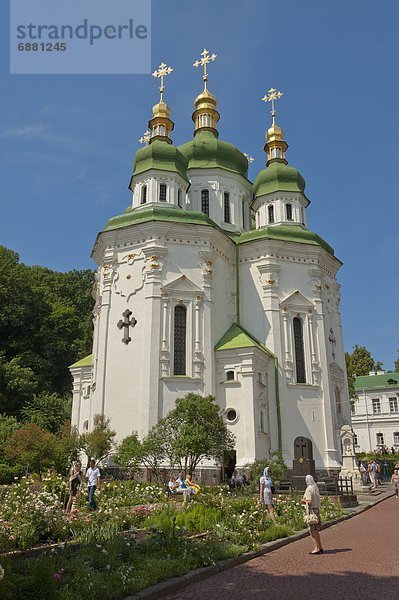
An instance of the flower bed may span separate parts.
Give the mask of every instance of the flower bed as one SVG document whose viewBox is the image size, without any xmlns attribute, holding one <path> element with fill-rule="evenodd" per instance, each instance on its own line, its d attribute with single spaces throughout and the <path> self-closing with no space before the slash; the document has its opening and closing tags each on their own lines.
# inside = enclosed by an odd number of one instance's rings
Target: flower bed
<svg viewBox="0 0 399 600">
<path fill-rule="evenodd" d="M 86 599 L 92 587 L 96 597 L 119 600 L 158 581 L 182 574 L 191 569 L 208 565 L 259 547 L 262 543 L 290 535 L 296 530 L 303 529 L 303 510 L 298 496 L 277 496 L 274 501 L 278 524 L 272 524 L 267 510 L 260 506 L 256 497 L 249 495 L 231 497 L 224 488 L 214 488 L 198 496 L 187 506 L 165 499 L 163 487 L 129 482 L 113 482 L 103 486 L 98 502 L 98 510 L 91 513 L 87 511 L 85 497 L 75 512 L 65 515 L 62 509 L 65 501 L 65 484 L 59 477 L 44 482 L 42 487 L 34 486 L 26 479 L 21 480 L 2 493 L 0 500 L 0 544 L 2 549 L 26 549 L 37 543 L 60 542 L 55 548 L 47 548 L 34 557 L 24 556 L 3 556 L 0 560 L 5 575 L 0 582 L 0 597 L 4 600 L 22 598 L 73 600 Z M 344 513 L 342 509 L 323 498 L 322 520 L 330 520 Z M 79 546 L 67 542 L 80 541 Z"/>
</svg>

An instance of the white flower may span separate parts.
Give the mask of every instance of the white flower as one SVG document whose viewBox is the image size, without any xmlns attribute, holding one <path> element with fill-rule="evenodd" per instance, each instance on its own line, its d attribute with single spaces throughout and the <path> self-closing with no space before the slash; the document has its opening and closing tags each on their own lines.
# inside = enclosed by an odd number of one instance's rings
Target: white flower
<svg viewBox="0 0 399 600">
<path fill-rule="evenodd" d="M 5 572 L 3 567 L 0 564 L 0 579 L 1 581 L 4 577 Z"/>
</svg>

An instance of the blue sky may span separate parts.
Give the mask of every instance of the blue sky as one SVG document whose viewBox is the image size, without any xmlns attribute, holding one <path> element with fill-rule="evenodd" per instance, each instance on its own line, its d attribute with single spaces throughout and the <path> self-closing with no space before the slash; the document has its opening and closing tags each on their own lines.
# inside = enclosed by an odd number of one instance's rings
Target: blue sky
<svg viewBox="0 0 399 600">
<path fill-rule="evenodd" d="M 192 138 L 193 99 L 202 87 L 200 73 L 191 66 L 205 46 L 219 56 L 210 69 L 209 87 L 219 100 L 221 138 L 230 141 L 255 158 L 250 169 L 251 180 L 264 165 L 264 135 L 270 121 L 266 106 L 259 100 L 271 86 L 285 92 L 278 109 L 278 120 L 289 144 L 288 161 L 299 169 L 307 182 L 307 194 L 312 202 L 308 210 L 309 227 L 328 241 L 344 264 L 338 277 L 342 287 L 342 316 L 346 350 L 358 343 L 365 346 L 391 370 L 399 346 L 398 321 L 398 202 L 399 198 L 398 103 L 399 5 L 397 0 L 337 0 L 327 3 L 316 0 L 288 0 L 280 3 L 267 0 L 204 0 L 200 1 L 152 0 L 152 64 L 155 69 L 162 60 L 175 67 L 167 83 L 166 97 L 175 123 L 174 140 L 177 145 Z M 1 196 L 0 243 L 18 252 L 25 264 L 38 264 L 58 270 L 94 268 L 90 254 L 96 235 L 110 217 L 121 213 L 130 202 L 129 182 L 134 154 L 158 96 L 156 83 L 151 76 L 9 76 L 8 9 L 3 2 L 0 8 L 1 35 L 0 42 L 0 182 Z"/>
</svg>

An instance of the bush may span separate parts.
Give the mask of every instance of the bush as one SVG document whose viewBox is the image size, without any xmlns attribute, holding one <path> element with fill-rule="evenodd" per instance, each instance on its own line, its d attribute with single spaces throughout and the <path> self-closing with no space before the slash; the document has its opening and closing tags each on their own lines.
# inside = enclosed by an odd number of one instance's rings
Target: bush
<svg viewBox="0 0 399 600">
<path fill-rule="evenodd" d="M 0 463 L 0 485 L 5 485 L 13 483 L 15 477 L 22 475 L 23 471 L 23 467 L 17 464 L 12 466 L 8 464 Z"/>
</svg>

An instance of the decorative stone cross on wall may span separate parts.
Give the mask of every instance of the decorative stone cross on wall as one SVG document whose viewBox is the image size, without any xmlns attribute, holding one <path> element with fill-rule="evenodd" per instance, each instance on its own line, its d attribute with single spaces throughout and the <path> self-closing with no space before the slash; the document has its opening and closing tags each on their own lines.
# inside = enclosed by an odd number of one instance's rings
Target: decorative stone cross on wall
<svg viewBox="0 0 399 600">
<path fill-rule="evenodd" d="M 137 320 L 133 316 L 131 320 L 130 317 L 133 312 L 127 309 L 121 314 L 124 318 L 118 322 L 117 326 L 120 330 L 124 329 L 124 334 L 122 340 L 126 345 L 131 341 L 131 337 L 129 335 L 129 327 L 133 327 L 137 324 Z"/>
<path fill-rule="evenodd" d="M 331 344 L 332 350 L 332 356 L 335 360 L 335 348 L 336 340 L 334 334 L 334 332 L 332 328 L 330 328 L 330 333 L 329 338 L 328 338 Z"/>
</svg>

